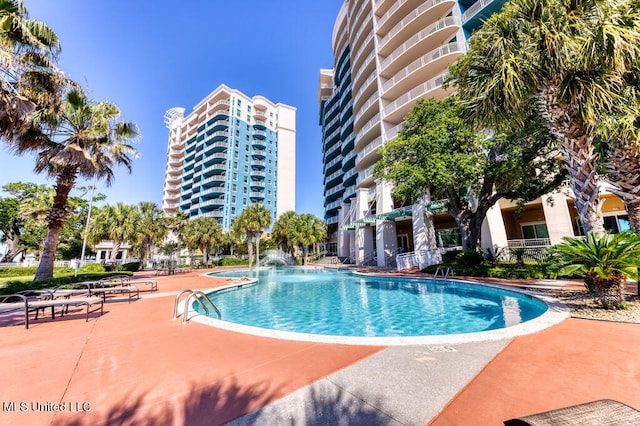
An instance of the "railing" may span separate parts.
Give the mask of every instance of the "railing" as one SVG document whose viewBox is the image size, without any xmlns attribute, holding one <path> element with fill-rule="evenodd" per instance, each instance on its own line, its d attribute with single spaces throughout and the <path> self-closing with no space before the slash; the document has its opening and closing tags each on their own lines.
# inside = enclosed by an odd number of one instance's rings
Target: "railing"
<svg viewBox="0 0 640 426">
<path fill-rule="evenodd" d="M 206 301 L 213 310 L 217 315 L 219 320 L 221 319 L 221 314 L 217 307 L 213 303 L 202 291 L 196 290 L 187 289 L 183 290 L 176 296 L 174 304 L 173 316 L 172 319 L 177 319 L 180 315 L 178 311 L 179 302 L 181 297 L 186 294 L 190 294 L 185 300 L 185 304 L 184 309 L 182 313 L 183 317 L 183 324 L 188 323 L 188 316 L 190 304 L 191 299 L 194 299 L 202 308 L 205 312 L 208 317 L 209 315 L 209 311 L 203 300 Z"/>
<path fill-rule="evenodd" d="M 396 256 L 397 270 L 408 269 L 413 267 L 417 267 L 421 270 L 428 266 L 438 264 L 442 262 L 442 254 L 441 249 L 431 249 L 427 250 L 422 250 L 400 254 Z"/>
<path fill-rule="evenodd" d="M 437 267 L 433 277 L 435 280 L 440 274 L 445 280 L 454 275 L 453 269 L 451 267 L 447 267 L 446 270 L 442 267 L 438 266 L 440 267 Z"/>
<path fill-rule="evenodd" d="M 549 238 L 534 238 L 530 239 L 516 239 L 507 241 L 508 248 L 536 247 L 550 247 L 551 243 Z"/>
<path fill-rule="evenodd" d="M 263 266 L 269 263 L 277 262 L 292 266 L 297 265 L 297 261 L 295 259 L 292 255 L 287 254 L 281 250 L 268 250 L 264 252 L 265 257 L 259 261 L 259 265 Z"/>
</svg>

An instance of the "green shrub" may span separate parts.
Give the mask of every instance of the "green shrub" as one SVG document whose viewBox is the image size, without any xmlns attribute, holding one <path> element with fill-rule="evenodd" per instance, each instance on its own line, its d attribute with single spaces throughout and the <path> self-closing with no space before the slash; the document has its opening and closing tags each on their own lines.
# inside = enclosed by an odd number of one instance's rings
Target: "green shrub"
<svg viewBox="0 0 640 426">
<path fill-rule="evenodd" d="M 140 262 L 132 262 L 120 265 L 116 265 L 115 270 L 120 272 L 123 271 L 135 272 L 139 270 L 140 268 Z"/>
<path fill-rule="evenodd" d="M 54 277 L 52 279 L 35 282 L 30 279 L 18 279 L 7 281 L 5 286 L 0 288 L 0 295 L 12 294 L 24 290 L 40 289 L 44 288 L 73 287 L 73 285 L 84 281 L 94 281 L 113 275 L 113 272 L 92 273 L 80 274 L 74 277 L 75 271 L 64 275 Z"/>
<path fill-rule="evenodd" d="M 244 265 L 248 265 L 248 260 L 245 260 L 233 257 L 227 257 L 219 260 L 215 262 L 216 266 L 231 266 Z"/>
<path fill-rule="evenodd" d="M 98 273 L 105 272 L 105 269 L 102 264 L 98 263 L 89 263 L 79 268 L 79 273 Z"/>
</svg>

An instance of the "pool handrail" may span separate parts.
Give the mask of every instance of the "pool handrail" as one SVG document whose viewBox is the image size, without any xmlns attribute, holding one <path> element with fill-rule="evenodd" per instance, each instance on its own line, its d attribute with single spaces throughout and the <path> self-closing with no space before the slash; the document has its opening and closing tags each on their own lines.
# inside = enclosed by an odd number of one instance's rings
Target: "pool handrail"
<svg viewBox="0 0 640 426">
<path fill-rule="evenodd" d="M 213 303 L 202 291 L 197 290 L 185 289 L 176 295 L 174 306 L 173 315 L 172 319 L 176 319 L 179 317 L 178 310 L 179 301 L 181 296 L 185 294 L 190 294 L 185 300 L 185 306 L 183 314 L 183 324 L 188 321 L 189 302 L 193 298 L 198 302 L 205 312 L 208 317 L 209 313 L 209 309 L 206 306 L 201 299 L 203 298 L 206 300 L 216 313 L 219 319 L 221 319 L 221 314 L 217 307 Z"/>
</svg>

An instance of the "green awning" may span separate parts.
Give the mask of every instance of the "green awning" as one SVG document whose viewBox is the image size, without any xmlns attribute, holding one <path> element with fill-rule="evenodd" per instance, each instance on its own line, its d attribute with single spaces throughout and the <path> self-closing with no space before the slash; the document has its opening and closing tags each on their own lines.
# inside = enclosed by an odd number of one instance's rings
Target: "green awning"
<svg viewBox="0 0 640 426">
<path fill-rule="evenodd" d="M 412 211 L 409 209 L 397 209 L 390 212 L 384 213 L 379 214 L 375 215 L 375 219 L 381 221 L 393 221 L 400 217 L 408 217 L 412 216 Z"/>
</svg>

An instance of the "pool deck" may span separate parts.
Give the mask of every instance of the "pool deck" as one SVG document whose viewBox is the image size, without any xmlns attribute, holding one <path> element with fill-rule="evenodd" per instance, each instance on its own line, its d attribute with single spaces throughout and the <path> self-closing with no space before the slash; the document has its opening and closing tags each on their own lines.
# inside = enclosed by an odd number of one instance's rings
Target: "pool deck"
<svg viewBox="0 0 640 426">
<path fill-rule="evenodd" d="M 109 298 L 103 316 L 94 313 L 86 323 L 81 312 L 60 318 L 35 320 L 27 331 L 18 315 L 0 315 L 0 402 L 0 424 L 23 425 L 54 424 L 94 425 L 99 424 L 209 425 L 236 424 L 365 424 L 500 425 L 506 419 L 608 397 L 640 409 L 640 325 L 572 319 L 533 334 L 503 340 L 450 345 L 386 347 L 341 345 L 290 341 L 241 334 L 192 322 L 185 326 L 170 318 L 176 292 L 186 288 L 208 288 L 227 284 L 226 280 L 203 277 L 201 271 L 187 274 L 157 277 L 139 272 L 136 276 L 157 279 L 159 291 L 151 292 L 141 285 L 141 299 L 130 304 L 123 298 Z M 497 284 L 530 285 L 531 281 L 493 281 Z"/>
</svg>

